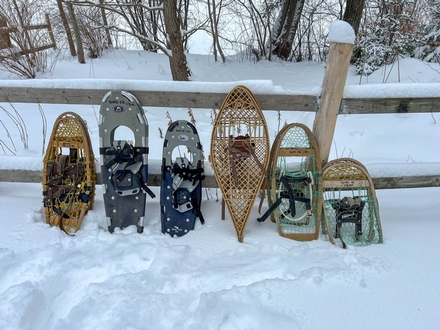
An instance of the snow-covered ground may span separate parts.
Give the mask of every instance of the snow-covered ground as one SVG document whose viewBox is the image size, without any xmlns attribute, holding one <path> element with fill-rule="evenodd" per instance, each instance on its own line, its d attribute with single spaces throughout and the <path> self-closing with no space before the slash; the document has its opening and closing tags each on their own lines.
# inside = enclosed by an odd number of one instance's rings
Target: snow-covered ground
<svg viewBox="0 0 440 330">
<path fill-rule="evenodd" d="M 273 222 L 257 223 L 257 205 L 248 221 L 243 243 L 238 243 L 233 225 L 229 217 L 224 222 L 220 218 L 220 190 L 204 189 L 202 208 L 206 222 L 180 239 L 161 234 L 159 200 L 147 199 L 148 220 L 143 234 L 137 234 L 134 228 L 107 233 L 101 188 L 97 187 L 95 209 L 88 213 L 79 232 L 73 238 L 45 224 L 40 185 L 35 183 L 0 183 L 0 329 L 16 330 L 83 329 L 176 329 L 358 329 L 438 329 L 440 322 L 440 288 L 437 284 L 440 273 L 440 241 L 440 188 L 377 191 L 384 236 L 384 244 L 344 249 L 321 238 L 311 242 L 299 242 L 280 237 Z M 373 176 L 391 175 L 440 174 L 440 114 L 339 115 L 330 158 L 352 156 L 364 163 Z M 213 62 L 213 56 L 188 54 L 194 81 L 187 86 L 216 82 L 218 88 L 228 88 L 237 81 L 251 81 L 251 90 L 273 90 L 291 93 L 319 94 L 326 63 L 307 62 L 301 63 L 266 62 L 253 63 L 229 58 L 226 64 Z M 51 83 L 95 85 L 113 80 L 116 84 L 158 86 L 167 89 L 182 89 L 182 83 L 173 83 L 166 56 L 133 51 L 115 50 L 82 65 L 66 55 L 55 67 L 54 72 L 29 82 L 36 87 Z M 345 96 L 368 95 L 378 97 L 382 95 L 440 96 L 440 65 L 427 64 L 414 59 L 401 59 L 399 66 L 387 67 L 361 80 L 350 67 Z M 29 146 L 25 150 L 18 129 L 4 110 L 16 115 L 10 104 L 1 104 L 0 119 L 4 125 L 0 130 L 0 138 L 16 155 L 6 149 L 0 151 L 0 169 L 42 169 L 43 123 L 38 104 L 13 104 L 26 125 Z M 150 129 L 150 161 L 152 171 L 158 171 L 162 150 L 159 128 L 165 133 L 169 119 L 189 119 L 186 109 L 168 109 L 164 108 L 146 108 Z M 58 115 L 66 111 L 78 112 L 88 122 L 95 155 L 99 154 L 97 118 L 100 106 L 56 105 L 42 104 L 42 109 L 48 125 L 47 138 Z M 265 111 L 272 139 L 283 122 L 300 122 L 312 127 L 315 113 L 283 112 L 279 121 L 275 112 Z M 193 109 L 193 114 L 206 152 L 209 148 L 212 123 L 212 110 Z M 15 77 L 0 71 L 0 85 L 13 85 Z M 159 187 L 152 187 L 158 196 Z"/>
</svg>

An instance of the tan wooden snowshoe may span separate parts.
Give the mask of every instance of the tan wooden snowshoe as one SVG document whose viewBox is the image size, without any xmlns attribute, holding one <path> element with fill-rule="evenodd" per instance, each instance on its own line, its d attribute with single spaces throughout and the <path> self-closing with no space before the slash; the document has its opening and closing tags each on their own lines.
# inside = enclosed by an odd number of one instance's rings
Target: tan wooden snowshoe
<svg viewBox="0 0 440 330">
<path fill-rule="evenodd" d="M 323 186 L 325 234 L 327 234 L 330 242 L 335 243 L 336 238 L 341 239 L 343 247 L 346 247 L 346 243 L 350 245 L 368 245 L 374 243 L 383 243 L 382 231 L 379 214 L 379 207 L 372 179 L 365 166 L 356 160 L 348 158 L 343 158 L 330 161 L 323 167 Z"/>
<path fill-rule="evenodd" d="M 93 209 L 95 192 L 96 174 L 92 146 L 85 122 L 74 112 L 65 112 L 56 119 L 43 162 L 43 200 L 46 222 L 52 226 L 58 226 L 68 234 L 72 235 L 80 228 L 84 217 L 88 210 Z"/>
<path fill-rule="evenodd" d="M 269 139 L 267 125 L 262 111 L 257 101 L 249 89 L 243 86 L 237 86 L 226 97 L 214 122 L 211 141 L 210 159 L 217 182 L 221 190 L 224 200 L 234 224 L 239 242 L 243 242 L 244 230 L 251 211 L 265 176 L 269 158 Z"/>
</svg>

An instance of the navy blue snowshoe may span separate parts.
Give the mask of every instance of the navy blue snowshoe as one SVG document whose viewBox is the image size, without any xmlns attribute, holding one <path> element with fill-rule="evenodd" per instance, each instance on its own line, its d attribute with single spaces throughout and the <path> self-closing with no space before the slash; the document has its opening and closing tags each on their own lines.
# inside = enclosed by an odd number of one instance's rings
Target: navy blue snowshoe
<svg viewBox="0 0 440 330">
<path fill-rule="evenodd" d="M 167 233 L 173 236 L 182 236 L 194 229 L 197 217 L 204 225 L 204 219 L 201 212 L 202 181 L 205 179 L 202 156 L 202 148 L 196 128 L 190 123 L 183 120 L 172 122 L 166 133 L 163 150 L 161 192 L 161 217 L 162 233 Z M 174 159 L 173 152 L 177 155 Z"/>
</svg>

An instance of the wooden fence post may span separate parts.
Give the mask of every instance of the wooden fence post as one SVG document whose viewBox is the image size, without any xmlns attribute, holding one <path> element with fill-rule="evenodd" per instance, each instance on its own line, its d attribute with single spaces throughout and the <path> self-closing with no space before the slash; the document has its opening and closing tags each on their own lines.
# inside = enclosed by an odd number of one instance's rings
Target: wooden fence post
<svg viewBox="0 0 440 330">
<path fill-rule="evenodd" d="M 51 41 L 53 45 L 54 50 L 55 49 L 57 48 L 56 43 L 56 41 L 53 32 L 49 16 L 50 15 L 46 13 L 45 16 L 46 23 L 48 27 L 47 26 L 49 36 Z"/>
<path fill-rule="evenodd" d="M 323 81 L 321 98 L 319 108 L 316 114 L 313 126 L 313 132 L 317 141 L 320 150 L 320 154 L 322 165 L 327 164 L 333 139 L 337 118 L 340 108 L 351 56 L 353 48 L 353 44 L 347 43 L 331 42 L 330 48 Z"/>
<path fill-rule="evenodd" d="M 8 32 L 2 32 L 4 33 L 0 33 L 0 50 L 3 49 L 9 48 L 12 46 L 11 43 L 10 37 Z M 7 28 L 7 21 L 5 17 L 0 15 L 0 28 Z"/>
</svg>

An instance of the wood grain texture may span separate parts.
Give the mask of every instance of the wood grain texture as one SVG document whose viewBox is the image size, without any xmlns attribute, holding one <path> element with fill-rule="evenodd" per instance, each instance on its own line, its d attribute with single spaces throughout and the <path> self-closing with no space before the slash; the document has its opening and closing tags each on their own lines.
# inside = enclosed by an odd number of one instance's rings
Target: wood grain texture
<svg viewBox="0 0 440 330">
<path fill-rule="evenodd" d="M 421 176 L 391 177 L 372 178 L 376 190 L 387 189 L 423 188 L 428 187 L 440 187 L 440 173 L 439 175 Z M 24 170 L 0 170 L 0 182 L 10 182 L 33 183 L 41 183 L 42 179 L 42 171 Z M 149 174 L 148 186 L 160 186 L 161 178 L 161 174 Z M 203 187 L 212 188 L 218 188 L 218 185 L 213 174 L 207 177 L 203 183 Z M 97 184 L 102 184 L 100 172 L 97 175 Z"/>
<path fill-rule="evenodd" d="M 328 160 L 333 139 L 337 118 L 339 111 L 346 81 L 347 74 L 353 47 L 353 44 L 331 43 L 329 52 L 329 56 L 323 80 L 321 99 L 318 112 L 316 114 L 313 126 L 313 133 L 317 141 L 319 149 L 321 162 L 323 166 Z"/>
<path fill-rule="evenodd" d="M 21 87 L 0 87 L 0 102 L 23 103 L 64 104 L 97 105 L 101 103 L 103 97 L 109 90 L 98 89 L 88 90 L 81 89 L 55 88 Z M 136 96 L 143 106 L 148 107 L 169 107 L 186 108 L 219 109 L 228 93 L 175 92 L 176 91 L 153 91 L 131 90 L 129 92 Z M 312 95 L 262 94 L 254 94 L 263 110 L 315 111 L 316 96 Z"/>
<path fill-rule="evenodd" d="M 103 97 L 109 90 L 99 89 L 88 90 L 71 88 L 11 87 L 0 87 L 0 102 L 23 103 L 62 104 L 99 105 Z M 340 108 L 339 114 L 373 114 L 396 113 L 421 113 L 440 112 L 439 98 L 349 98 L 343 99 Z M 203 109 L 219 108 L 227 94 L 223 93 L 182 92 L 166 91 L 153 91 L 133 90 L 129 91 L 136 96 L 144 107 L 169 107 Z M 317 99 L 315 95 L 267 94 L 254 94 L 263 110 L 298 111 L 316 111 L 315 104 Z"/>
</svg>

